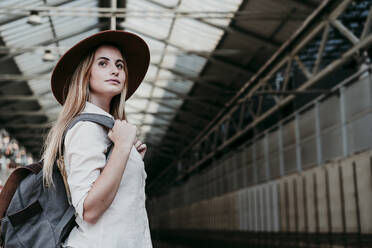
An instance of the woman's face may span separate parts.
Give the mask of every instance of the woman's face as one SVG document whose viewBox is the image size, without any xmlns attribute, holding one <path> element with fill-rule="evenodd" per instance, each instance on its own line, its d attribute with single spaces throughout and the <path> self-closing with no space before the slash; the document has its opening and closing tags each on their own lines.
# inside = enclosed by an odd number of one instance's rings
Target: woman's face
<svg viewBox="0 0 372 248">
<path fill-rule="evenodd" d="M 106 100 L 111 101 L 112 97 L 121 93 L 124 87 L 126 76 L 124 69 L 124 60 L 119 50 L 113 46 L 103 45 L 98 48 L 95 53 L 94 58 L 93 64 L 91 70 L 89 84 L 91 97 L 101 100 L 105 101 Z"/>
</svg>

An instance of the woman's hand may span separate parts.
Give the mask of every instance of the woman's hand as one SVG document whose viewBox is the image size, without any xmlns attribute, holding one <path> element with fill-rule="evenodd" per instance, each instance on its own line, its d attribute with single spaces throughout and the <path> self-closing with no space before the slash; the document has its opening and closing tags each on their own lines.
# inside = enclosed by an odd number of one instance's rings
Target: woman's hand
<svg viewBox="0 0 372 248">
<path fill-rule="evenodd" d="M 130 124 L 125 120 L 115 120 L 115 122 L 113 128 L 109 131 L 108 136 L 113 143 L 117 146 L 124 146 L 130 149 L 135 142 L 136 140 L 136 131 L 137 129 L 135 125 Z"/>
<path fill-rule="evenodd" d="M 143 160 L 147 149 L 147 148 L 146 144 L 143 144 L 140 140 L 136 139 L 135 142 L 135 147 L 142 157 Z"/>
</svg>

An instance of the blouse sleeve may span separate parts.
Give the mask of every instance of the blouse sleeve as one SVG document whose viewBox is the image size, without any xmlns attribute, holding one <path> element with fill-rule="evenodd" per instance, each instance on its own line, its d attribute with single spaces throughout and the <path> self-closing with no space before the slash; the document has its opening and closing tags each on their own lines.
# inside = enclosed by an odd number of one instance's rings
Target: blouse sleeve
<svg viewBox="0 0 372 248">
<path fill-rule="evenodd" d="M 83 203 L 92 185 L 100 174 L 100 170 L 105 166 L 106 162 L 105 152 L 109 144 L 109 141 L 106 132 L 103 127 L 95 123 L 84 121 L 78 123 L 71 129 L 67 132 L 64 145 L 65 149 L 64 154 L 68 185 L 70 190 L 72 203 L 78 215 L 83 219 Z"/>
</svg>

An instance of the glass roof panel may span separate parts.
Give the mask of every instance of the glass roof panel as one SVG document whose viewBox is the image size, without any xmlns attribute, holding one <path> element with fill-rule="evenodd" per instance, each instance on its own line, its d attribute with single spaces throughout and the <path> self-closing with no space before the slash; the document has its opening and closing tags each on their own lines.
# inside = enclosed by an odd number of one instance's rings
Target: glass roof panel
<svg viewBox="0 0 372 248">
<path fill-rule="evenodd" d="M 169 119 L 172 119 L 175 114 L 173 109 L 172 111 L 171 109 L 166 107 L 162 105 L 159 105 L 158 111 L 161 112 L 174 113 L 174 115 L 170 115 L 165 115 L 165 118 L 167 118 L 167 116 L 169 116 Z"/>
<path fill-rule="evenodd" d="M 145 123 L 152 123 L 154 119 L 154 116 L 152 115 L 146 114 L 144 120 Z"/>
<path fill-rule="evenodd" d="M 54 16 L 53 21 L 57 36 L 60 37 L 73 33 L 77 32 L 80 30 L 82 30 L 87 27 L 97 24 L 96 20 L 83 17 L 76 17 L 73 19 L 65 17 L 55 17 Z M 80 25 L 76 25 L 76 21 L 78 21 Z"/>
<path fill-rule="evenodd" d="M 50 41 L 54 39 L 54 37 L 50 29 L 48 30 L 42 30 L 44 31 L 37 33 L 35 33 L 31 36 L 21 38 L 23 37 L 18 38 L 20 39 L 10 41 L 7 43 L 11 46 L 18 46 L 16 47 L 24 46 L 25 41 L 27 41 L 27 46 L 36 46 L 40 44 L 44 44 L 45 42 Z"/>
<path fill-rule="evenodd" d="M 138 109 L 136 107 L 132 106 L 131 106 L 130 102 L 131 98 L 126 103 L 125 109 L 126 113 L 134 113 L 138 111 Z"/>
<path fill-rule="evenodd" d="M 100 31 L 98 30 L 100 29 L 96 28 L 91 30 L 78 34 L 80 35 L 73 36 L 69 38 L 59 41 L 59 45 L 63 47 L 67 47 L 69 48 L 71 47 L 79 41 L 85 38 L 98 32 Z"/>
<path fill-rule="evenodd" d="M 39 79 L 35 79 L 33 80 L 29 80 L 28 82 L 31 89 L 34 93 L 35 94 L 39 96 L 40 95 L 46 92 L 50 89 L 50 81 L 48 80 Z M 50 93 L 48 94 L 43 95 L 42 99 L 50 98 L 48 99 L 53 98 L 53 95 L 50 90 Z"/>
<path fill-rule="evenodd" d="M 41 24 L 37 26 L 33 26 L 26 23 L 27 18 L 23 18 L 15 22 L 19 23 L 15 26 L 8 24 L 3 27 L 2 35 L 3 39 L 7 46 L 14 46 L 18 47 L 23 46 L 32 46 L 43 42 L 52 39 L 53 35 L 51 31 L 49 22 L 45 21 Z"/>
<path fill-rule="evenodd" d="M 155 79 L 157 71 L 158 70 L 157 67 L 151 64 L 150 65 L 144 79 L 145 81 L 149 81 L 153 82 Z"/>
<path fill-rule="evenodd" d="M 66 0 L 45 0 L 48 6 L 49 5 L 55 5 L 60 4 L 64 2 L 66 2 Z"/>
<path fill-rule="evenodd" d="M 192 87 L 194 83 L 190 81 L 175 80 L 173 81 L 168 81 L 166 87 L 174 91 L 179 92 L 185 94 L 187 94 Z"/>
<path fill-rule="evenodd" d="M 130 97 L 130 101 L 129 99 L 127 105 L 133 106 L 136 110 L 137 111 L 145 111 L 146 109 L 146 105 L 147 107 L 148 100 L 144 99 L 131 99 Z"/>
<path fill-rule="evenodd" d="M 58 37 L 65 36 L 63 35 L 74 33 L 85 28 L 98 23 L 97 18 L 95 17 L 79 17 L 77 16 L 72 18 L 69 16 L 52 16 L 53 25 L 54 25 L 56 33 Z M 62 5 L 62 7 L 79 7 L 83 6 L 87 8 L 91 8 L 98 7 L 97 2 L 98 1 L 85 0 L 81 0 L 79 1 L 73 1 L 69 3 Z"/>
<path fill-rule="evenodd" d="M 151 101 L 147 110 L 149 112 L 156 112 L 158 110 L 159 104 L 153 101 Z"/>
<path fill-rule="evenodd" d="M 136 91 L 133 96 L 133 98 L 140 97 L 150 97 L 152 89 L 152 85 L 151 85 L 147 83 L 142 83 L 138 89 Z"/>
<path fill-rule="evenodd" d="M 152 0 L 152 1 L 157 3 L 161 5 L 163 5 L 167 7 L 175 7 L 178 3 L 178 2 L 182 0 Z"/>
<path fill-rule="evenodd" d="M 14 58 L 21 71 L 25 74 L 29 74 L 44 73 L 49 71 L 53 68 L 54 64 L 53 62 L 45 62 L 42 60 L 43 54 L 37 53 L 24 53 L 24 54 L 17 56 Z"/>
<path fill-rule="evenodd" d="M 127 118 L 129 123 L 136 125 L 140 125 L 142 121 L 142 118 L 135 118 L 131 115 L 128 115 Z"/>
<path fill-rule="evenodd" d="M 164 11 L 164 9 L 156 5 L 149 2 L 149 1 L 138 0 L 132 1 L 127 1 L 127 5 L 126 8 L 128 9 L 129 13 L 125 20 L 124 25 L 134 30 L 138 30 L 142 32 L 158 38 L 163 39 L 167 37 L 169 30 L 171 22 L 171 18 L 163 18 L 156 16 L 151 18 L 151 14 L 153 16 L 160 11 Z"/>
<path fill-rule="evenodd" d="M 166 120 L 162 118 L 163 119 L 159 118 L 154 118 L 154 123 L 162 125 L 169 125 L 170 124 L 169 121 L 170 120 Z"/>
<path fill-rule="evenodd" d="M 161 55 L 165 47 L 165 45 L 164 43 L 157 40 L 152 39 L 148 37 L 141 35 L 140 35 L 147 44 L 150 50 L 151 57 L 150 55 L 151 64 L 152 63 L 159 63 L 161 58 Z"/>
<path fill-rule="evenodd" d="M 182 11 L 187 11 L 196 13 L 199 12 L 204 12 L 209 13 L 214 16 L 218 18 L 210 18 L 206 19 L 208 22 L 223 26 L 227 26 L 230 22 L 232 16 L 233 18 L 233 13 L 238 9 L 242 1 L 243 0 L 218 0 L 220 1 L 212 0 L 206 0 L 202 1 L 196 0 L 183 0 L 179 8 Z M 217 15 L 212 12 L 221 12 Z M 203 15 L 207 16 L 206 14 Z"/>
<path fill-rule="evenodd" d="M 26 1 L 20 0 L 1 0 L 0 3 L 0 9 L 3 7 L 13 7 L 11 8 L 20 7 L 27 7 L 34 6 L 32 7 L 43 5 L 43 1 L 41 0 L 24 0 Z M 12 20 L 19 18 L 15 15 L 0 15 L 0 26 L 5 23 Z"/>
<path fill-rule="evenodd" d="M 151 126 L 147 125 L 145 126 L 141 126 L 141 133 L 144 134 L 148 133 L 151 129 Z"/>
<path fill-rule="evenodd" d="M 165 90 L 161 88 L 156 88 L 158 87 L 154 88 L 152 96 L 155 97 L 161 97 L 165 94 Z"/>
<path fill-rule="evenodd" d="M 173 68 L 173 69 L 182 73 L 188 76 L 195 76 L 199 75 L 200 72 L 204 66 L 206 62 L 206 59 L 202 57 L 195 55 L 176 55 L 178 56 L 171 55 L 167 55 L 164 60 L 162 64 L 162 67 L 169 68 Z"/>
<path fill-rule="evenodd" d="M 223 33 L 223 31 L 219 29 L 215 28 L 192 19 L 181 18 L 176 20 L 172 34 L 170 39 L 171 43 L 176 45 L 180 47 L 184 50 L 195 50 L 193 51 L 201 50 L 212 51 L 215 47 L 219 41 Z"/>
<path fill-rule="evenodd" d="M 211 26 L 207 22 L 223 26 L 228 25 L 231 17 L 241 4 L 241 0 L 207 0 L 203 1 L 193 0 L 127 0 L 125 7 L 128 11 L 122 26 L 132 32 L 139 34 L 149 46 L 151 55 L 151 63 L 144 82 L 126 104 L 129 120 L 139 126 L 140 132 L 142 137 L 151 129 L 150 125 L 140 126 L 144 122 L 148 124 L 153 123 L 164 125 L 160 127 L 153 127 L 160 135 L 156 139 L 160 141 L 162 136 L 184 100 L 182 96 L 188 94 L 193 85 L 192 78 L 197 78 L 207 62 L 207 57 L 203 55 L 197 55 L 198 51 L 206 52 L 214 50 L 223 35 L 222 29 Z M 34 51 L 15 56 L 14 59 L 23 74 L 44 74 L 49 75 L 56 61 L 52 62 L 44 62 L 42 58 L 45 49 L 40 45 L 61 48 L 61 53 L 82 39 L 99 31 L 98 25 L 99 17 L 66 17 L 53 15 L 49 17 L 43 17 L 43 24 L 36 26 L 32 26 L 26 23 L 28 18 L 23 16 L 14 21 L 0 25 L 0 33 L 7 46 L 22 47 L 36 46 Z M 1 0 L 0 6 L 22 6 L 59 5 L 63 7 L 98 7 L 98 1 L 84 0 L 71 1 L 67 0 L 31 0 L 27 1 Z M 52 104 L 56 103 L 52 94 L 45 94 L 39 101 L 45 111 L 54 117 L 61 107 Z M 47 92 L 50 87 L 50 82 L 46 79 L 35 79 L 28 82 L 33 92 L 38 95 Z M 161 115 L 157 116 L 140 113 L 141 111 L 155 113 L 159 111 L 173 113 L 172 115 Z M 174 97 L 175 99 L 168 99 L 163 103 L 159 103 L 159 97 Z M 191 16 L 176 15 L 182 11 Z M 194 15 L 198 15 L 204 20 L 196 20 Z M 4 16 L 8 19 L 15 19 L 15 16 Z M 84 31 L 90 27 L 94 28 L 89 31 Z M 0 23 L 5 19 L 1 15 Z M 211 15 L 218 18 L 211 19 Z M 157 99 L 150 100 L 152 96 Z M 104 20 L 109 22 L 109 18 Z"/>
<path fill-rule="evenodd" d="M 7 37 L 10 39 L 15 39 L 23 36 L 23 35 L 27 36 L 34 33 L 35 32 L 39 32 L 44 30 L 49 27 L 49 25 L 47 17 L 43 17 L 42 20 L 42 24 L 34 26 L 27 23 L 28 18 L 27 17 L 23 17 L 13 22 L 0 26 L 0 28 L 2 31 L 2 35 Z"/>
</svg>

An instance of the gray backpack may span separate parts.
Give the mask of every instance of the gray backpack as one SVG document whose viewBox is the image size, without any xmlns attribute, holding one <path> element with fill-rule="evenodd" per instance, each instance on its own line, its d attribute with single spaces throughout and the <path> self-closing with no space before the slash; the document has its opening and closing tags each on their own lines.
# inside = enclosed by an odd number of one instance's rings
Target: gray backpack
<svg viewBox="0 0 372 248">
<path fill-rule="evenodd" d="M 25 166 L 20 166 L 12 172 L 0 194 L 0 215 L 1 221 L 0 246 L 7 248 L 52 248 L 59 247 L 75 225 L 75 210 L 73 206 L 69 204 L 63 179 L 55 162 L 53 172 L 53 181 L 56 186 L 45 188 L 43 184 L 42 161 Z M 86 113 L 82 113 L 73 119 L 64 133 L 63 140 L 68 130 L 72 128 L 78 121 L 91 121 L 111 129 L 115 122 L 110 118 L 103 115 Z M 111 144 L 106 154 L 106 159 L 112 146 Z"/>
</svg>

